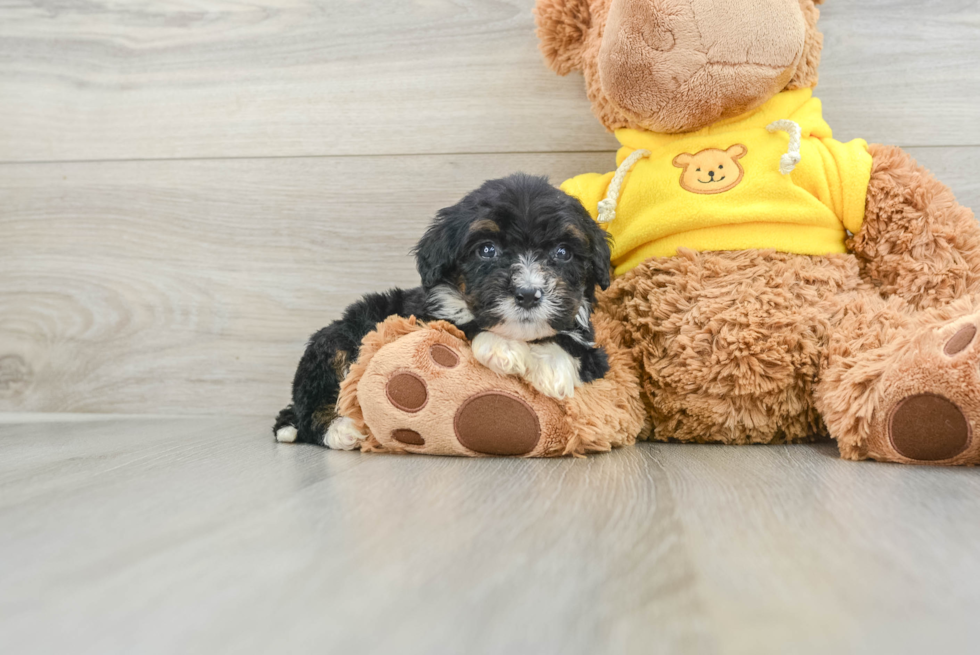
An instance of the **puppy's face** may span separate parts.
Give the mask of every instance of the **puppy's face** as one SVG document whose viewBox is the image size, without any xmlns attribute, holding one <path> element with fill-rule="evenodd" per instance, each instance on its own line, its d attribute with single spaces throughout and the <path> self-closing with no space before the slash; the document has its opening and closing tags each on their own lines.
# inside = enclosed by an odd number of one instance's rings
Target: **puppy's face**
<svg viewBox="0 0 980 655">
<path fill-rule="evenodd" d="M 487 182 L 455 206 L 442 210 L 415 250 L 423 286 L 441 293 L 451 292 L 463 301 L 479 327 L 509 338 L 530 341 L 573 329 L 577 320 L 587 324 L 596 286 L 609 287 L 609 250 L 605 234 L 578 201 L 547 183 L 544 178 L 517 175 Z"/>
</svg>

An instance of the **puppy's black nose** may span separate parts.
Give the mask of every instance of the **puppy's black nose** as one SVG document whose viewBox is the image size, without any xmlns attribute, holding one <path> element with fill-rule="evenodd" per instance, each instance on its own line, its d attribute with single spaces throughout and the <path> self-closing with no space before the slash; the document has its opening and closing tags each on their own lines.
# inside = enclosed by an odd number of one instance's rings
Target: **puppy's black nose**
<svg viewBox="0 0 980 655">
<path fill-rule="evenodd" d="M 525 287 L 517 289 L 515 293 L 515 299 L 518 305 L 524 309 L 530 309 L 538 305 L 542 298 L 543 294 L 542 289 Z"/>
<path fill-rule="evenodd" d="M 715 171 L 711 170 L 713 171 L 709 171 L 709 174 L 708 172 L 710 178 L 714 178 L 715 174 Z"/>
</svg>

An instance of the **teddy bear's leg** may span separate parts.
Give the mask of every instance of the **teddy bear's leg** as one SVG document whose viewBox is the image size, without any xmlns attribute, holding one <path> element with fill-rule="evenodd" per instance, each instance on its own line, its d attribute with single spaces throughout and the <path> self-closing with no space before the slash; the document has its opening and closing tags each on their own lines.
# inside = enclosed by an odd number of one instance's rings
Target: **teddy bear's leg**
<svg viewBox="0 0 980 655">
<path fill-rule="evenodd" d="M 605 451 L 632 442 L 642 427 L 643 413 L 638 398 L 637 382 L 628 352 L 613 350 L 610 373 L 599 381 L 576 388 L 573 397 L 559 401 L 545 396 L 520 377 L 496 373 L 479 363 L 462 335 L 455 328 L 420 327 L 398 331 L 405 319 L 390 319 L 379 326 L 379 331 L 365 338 L 362 353 L 342 387 L 340 407 L 356 426 L 369 434 L 361 450 L 461 456 L 500 455 L 534 457 L 547 457 Z M 382 336 L 395 327 L 394 338 Z"/>
<path fill-rule="evenodd" d="M 681 249 L 675 257 L 650 259 L 617 280 L 599 298 L 598 310 L 616 318 L 625 330 L 624 345 L 633 354 L 643 387 L 642 395 L 654 427 L 652 439 L 735 444 L 801 442 L 822 434 L 824 428 L 813 402 L 813 390 L 823 349 L 844 296 L 863 285 L 855 259 L 849 256 L 809 257 L 767 251 L 697 252 Z"/>
<path fill-rule="evenodd" d="M 828 345 L 815 395 L 816 403 L 832 437 L 837 440 L 842 457 L 906 463 L 926 463 L 946 465 L 980 464 L 980 299 L 962 298 L 940 308 L 914 311 L 897 298 L 885 300 L 870 293 L 850 300 Z"/>
<path fill-rule="evenodd" d="M 425 454 L 472 456 L 483 455 L 543 455 L 550 441 L 567 441 L 567 427 L 559 404 L 527 388 L 516 376 L 501 376 L 478 363 L 464 340 L 444 332 L 422 329 L 406 336 L 380 350 L 369 365 L 357 389 L 366 424 L 379 442 L 388 450 Z"/>
<path fill-rule="evenodd" d="M 858 258 L 866 275 L 880 285 L 882 294 L 902 297 L 914 308 L 938 307 L 957 298 L 980 293 L 980 226 L 969 209 L 958 204 L 951 190 L 899 148 L 872 144 L 873 165 L 866 205 L 866 216 L 861 230 L 848 241 L 848 246 Z"/>
</svg>

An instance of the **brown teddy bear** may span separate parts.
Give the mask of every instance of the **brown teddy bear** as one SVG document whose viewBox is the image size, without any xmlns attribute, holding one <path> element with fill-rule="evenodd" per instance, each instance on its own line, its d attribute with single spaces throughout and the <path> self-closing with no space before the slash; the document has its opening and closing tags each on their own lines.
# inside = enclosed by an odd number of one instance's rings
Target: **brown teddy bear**
<svg viewBox="0 0 980 655">
<path fill-rule="evenodd" d="M 563 184 L 614 237 L 612 286 L 600 295 L 595 314 L 597 339 L 608 350 L 612 369 L 606 379 L 577 389 L 573 398 L 560 402 L 542 397 L 520 380 L 500 378 L 473 361 L 464 339 L 450 326 L 391 319 L 370 336 L 342 391 L 341 410 L 372 435 L 364 449 L 443 454 L 502 454 L 542 456 L 605 450 L 642 438 L 735 444 L 800 442 L 829 433 L 845 458 L 956 465 L 980 463 L 980 339 L 980 228 L 969 210 L 958 205 L 950 191 L 897 147 L 835 142 L 813 94 L 822 43 L 815 0 L 537 0 L 538 33 L 547 63 L 560 74 L 581 70 L 595 115 L 621 142 L 614 173 L 580 175 Z M 409 373 L 418 410 L 392 405 L 392 382 Z"/>
</svg>

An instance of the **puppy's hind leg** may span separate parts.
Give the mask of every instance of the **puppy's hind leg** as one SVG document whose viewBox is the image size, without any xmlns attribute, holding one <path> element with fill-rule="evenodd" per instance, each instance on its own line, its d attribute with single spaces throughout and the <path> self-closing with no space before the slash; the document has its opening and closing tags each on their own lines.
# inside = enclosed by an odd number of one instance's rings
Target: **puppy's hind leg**
<svg viewBox="0 0 980 655">
<path fill-rule="evenodd" d="M 293 404 L 280 412 L 273 429 L 278 441 L 330 445 L 325 442 L 327 430 L 337 418 L 336 407 L 341 382 L 346 372 L 349 349 L 341 324 L 336 323 L 319 331 L 312 336 L 297 368 L 293 383 Z"/>
<path fill-rule="evenodd" d="M 296 427 L 297 421 L 293 405 L 289 405 L 278 413 L 273 429 L 276 440 L 282 443 L 292 443 L 296 441 L 298 433 Z"/>
<path fill-rule="evenodd" d="M 347 308 L 342 319 L 316 332 L 311 338 L 297 368 L 293 383 L 293 404 L 281 412 L 274 428 L 278 440 L 326 445 L 332 448 L 351 449 L 363 440 L 363 436 L 356 433 L 351 422 L 338 417 L 336 407 L 342 380 L 346 377 L 350 364 L 357 360 L 361 339 L 388 316 L 418 314 L 424 302 L 424 291 L 420 288 L 409 290 L 394 289 L 382 294 L 370 294 Z"/>
</svg>

